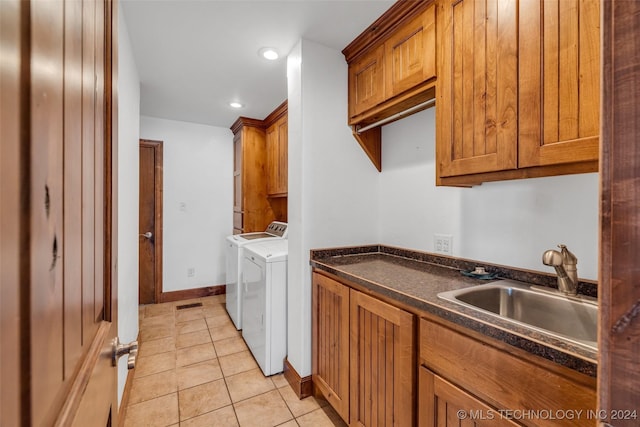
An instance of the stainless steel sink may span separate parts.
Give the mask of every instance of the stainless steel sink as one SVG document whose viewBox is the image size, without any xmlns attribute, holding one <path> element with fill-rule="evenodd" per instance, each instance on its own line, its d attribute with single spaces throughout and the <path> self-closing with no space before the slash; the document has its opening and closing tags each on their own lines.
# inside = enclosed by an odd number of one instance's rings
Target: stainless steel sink
<svg viewBox="0 0 640 427">
<path fill-rule="evenodd" d="M 597 324 L 598 314 L 597 301 L 593 298 L 579 296 L 575 297 L 568 297 L 557 292 L 511 280 L 503 280 L 496 282 L 438 294 L 439 298 L 484 312 L 535 330 L 539 330 L 594 350 L 597 350 Z"/>
</svg>

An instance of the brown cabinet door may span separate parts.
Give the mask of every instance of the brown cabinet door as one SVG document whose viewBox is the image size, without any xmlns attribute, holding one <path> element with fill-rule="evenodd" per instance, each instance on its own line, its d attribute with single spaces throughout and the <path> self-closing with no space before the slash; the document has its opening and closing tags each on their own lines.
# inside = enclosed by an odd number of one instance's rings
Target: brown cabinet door
<svg viewBox="0 0 640 427">
<path fill-rule="evenodd" d="M 288 128 L 287 117 L 285 116 L 278 120 L 266 130 L 267 160 L 267 194 L 270 196 L 283 196 L 287 194 L 288 188 L 288 162 Z"/>
<path fill-rule="evenodd" d="M 350 327 L 351 331 L 350 356 L 350 426 L 409 426 L 414 424 L 414 385 L 415 359 L 413 338 L 414 334 L 414 315 L 354 290 L 350 290 Z"/>
<path fill-rule="evenodd" d="M 276 193 L 277 186 L 278 164 L 278 138 L 277 123 L 275 123 L 267 129 L 266 132 L 267 168 L 267 194 L 272 195 Z"/>
<path fill-rule="evenodd" d="M 506 0 L 489 0 L 485 1 L 465 0 L 455 1 L 441 1 L 437 15 L 442 55 L 438 54 L 437 135 L 437 160 L 438 176 L 446 177 L 513 169 L 517 166 L 518 71 L 517 2 Z"/>
<path fill-rule="evenodd" d="M 502 417 L 500 413 L 472 396 L 423 367 L 419 371 L 419 427 L 458 427 L 463 426 L 486 427 L 515 427 L 520 425 L 510 420 Z"/>
<path fill-rule="evenodd" d="M 600 13 L 598 0 L 520 0 L 519 25 L 520 36 L 519 45 L 520 54 L 519 101 L 519 167 L 537 166 L 598 160 L 599 149 L 599 121 Z"/>
<path fill-rule="evenodd" d="M 313 335 L 312 368 L 313 382 L 332 406 L 347 423 L 349 419 L 349 287 L 320 274 L 314 273 L 312 297 L 313 303 Z"/>
<path fill-rule="evenodd" d="M 386 97 L 390 98 L 416 86 L 421 83 L 436 76 L 435 13 L 435 5 L 431 5 L 424 12 L 394 33 L 385 43 L 386 79 Z"/>
<path fill-rule="evenodd" d="M 277 149 L 278 158 L 277 162 L 278 166 L 275 193 L 281 195 L 286 195 L 288 192 L 288 124 L 287 115 L 276 122 L 278 135 L 278 151 Z"/>
<path fill-rule="evenodd" d="M 356 116 L 384 101 L 385 97 L 384 72 L 384 45 L 381 45 L 367 53 L 360 59 L 349 65 L 349 116 L 352 117 Z"/>
<path fill-rule="evenodd" d="M 241 214 L 243 209 L 242 177 L 242 142 L 241 133 L 235 134 L 233 139 L 234 145 L 234 202 L 233 208 L 235 213 Z M 243 228 L 241 223 L 239 228 Z"/>
</svg>

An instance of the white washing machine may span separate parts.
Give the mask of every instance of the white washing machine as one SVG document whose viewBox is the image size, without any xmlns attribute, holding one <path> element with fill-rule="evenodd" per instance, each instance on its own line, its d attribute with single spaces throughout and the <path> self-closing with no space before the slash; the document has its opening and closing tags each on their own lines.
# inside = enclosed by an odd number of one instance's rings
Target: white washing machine
<svg viewBox="0 0 640 427">
<path fill-rule="evenodd" d="M 243 248 L 247 243 L 287 238 L 288 228 L 287 224 L 283 222 L 273 221 L 264 232 L 256 232 L 232 235 L 226 237 L 226 308 L 235 326 L 238 330 L 242 329 L 242 294 L 240 286 L 241 283 L 242 271 Z"/>
<path fill-rule="evenodd" d="M 288 241 L 284 239 L 259 242 L 247 245 L 244 249 L 243 272 L 243 307 L 242 322 L 243 326 L 242 335 L 244 339 L 266 377 L 283 371 L 283 362 L 287 352 L 287 275 Z"/>
</svg>

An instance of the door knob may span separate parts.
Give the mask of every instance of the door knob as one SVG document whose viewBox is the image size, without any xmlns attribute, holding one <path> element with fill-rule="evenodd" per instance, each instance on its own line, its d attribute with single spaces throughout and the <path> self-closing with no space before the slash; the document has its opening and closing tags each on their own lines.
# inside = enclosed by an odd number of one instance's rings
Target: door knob
<svg viewBox="0 0 640 427">
<path fill-rule="evenodd" d="M 154 236 L 153 235 L 152 233 L 148 231 L 149 232 L 147 232 L 143 234 L 139 234 L 139 236 L 144 237 L 148 239 L 150 239 Z"/>
<path fill-rule="evenodd" d="M 117 361 L 122 355 L 128 354 L 127 363 L 127 367 L 129 370 L 134 368 L 137 354 L 138 350 L 138 341 L 133 341 L 128 344 L 123 344 L 119 342 L 119 337 L 116 337 L 113 342 L 112 363 L 113 366 L 117 366 Z"/>
</svg>

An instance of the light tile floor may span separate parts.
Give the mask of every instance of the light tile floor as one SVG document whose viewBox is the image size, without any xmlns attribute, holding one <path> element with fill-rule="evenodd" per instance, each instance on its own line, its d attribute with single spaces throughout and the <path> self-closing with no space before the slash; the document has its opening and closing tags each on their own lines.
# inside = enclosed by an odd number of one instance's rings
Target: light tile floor
<svg viewBox="0 0 640 427">
<path fill-rule="evenodd" d="M 236 331 L 224 307 L 224 295 L 140 307 L 140 346 L 125 419 L 125 427 L 157 426 L 186 427 L 221 426 L 261 426 L 303 426 L 317 427 L 346 425 L 332 408 L 323 400 L 310 397 L 300 401 L 282 374 L 265 377 L 244 342 L 240 332 Z M 201 307 L 177 310 L 176 306 L 202 302 Z"/>
</svg>

